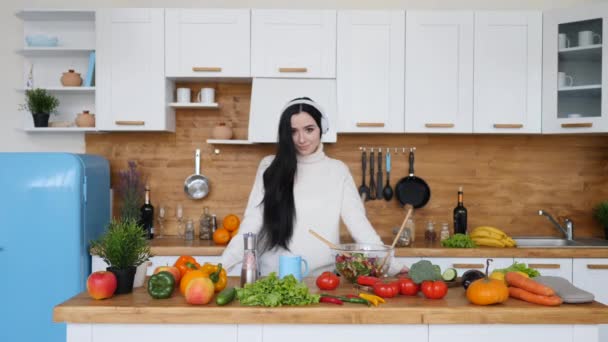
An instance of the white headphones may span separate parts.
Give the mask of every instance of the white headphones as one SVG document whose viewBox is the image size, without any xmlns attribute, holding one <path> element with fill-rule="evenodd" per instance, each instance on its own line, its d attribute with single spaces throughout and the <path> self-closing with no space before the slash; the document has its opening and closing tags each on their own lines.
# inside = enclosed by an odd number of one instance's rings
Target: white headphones
<svg viewBox="0 0 608 342">
<path fill-rule="evenodd" d="M 321 114 L 321 127 L 320 127 L 322 134 L 328 133 L 329 127 L 329 122 L 326 116 L 324 111 L 320 105 L 313 101 L 308 99 L 302 98 L 298 98 L 288 102 L 282 110 L 281 113 L 285 112 L 286 109 L 292 106 L 296 105 L 300 105 L 300 106 L 304 104 L 309 105 L 313 107 L 318 110 Z"/>
</svg>

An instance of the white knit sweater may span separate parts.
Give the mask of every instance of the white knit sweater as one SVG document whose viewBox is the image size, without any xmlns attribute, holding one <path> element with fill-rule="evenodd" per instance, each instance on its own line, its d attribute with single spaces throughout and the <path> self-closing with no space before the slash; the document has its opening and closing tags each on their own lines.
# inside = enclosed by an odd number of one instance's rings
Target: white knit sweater
<svg viewBox="0 0 608 342">
<path fill-rule="evenodd" d="M 334 268 L 334 262 L 330 249 L 307 231 L 312 229 L 333 243 L 339 243 L 339 224 L 342 219 L 355 242 L 381 244 L 383 243 L 366 217 L 365 209 L 349 169 L 343 162 L 327 157 L 323 151 L 322 143 L 315 153 L 307 156 L 297 156 L 297 170 L 294 183 L 294 194 L 296 214 L 292 239 L 289 245 L 290 252 L 278 247 L 261 255 L 258 260 L 262 275 L 278 271 L 278 259 L 281 254 L 293 254 L 302 256 L 307 261 L 311 276 Z M 242 263 L 244 248 L 242 234 L 248 232 L 259 233 L 263 222 L 263 207 L 261 203 L 264 195 L 263 174 L 275 156 L 267 156 L 260 163 L 238 235 L 230 241 L 222 256 L 222 264 L 229 269 Z"/>
</svg>

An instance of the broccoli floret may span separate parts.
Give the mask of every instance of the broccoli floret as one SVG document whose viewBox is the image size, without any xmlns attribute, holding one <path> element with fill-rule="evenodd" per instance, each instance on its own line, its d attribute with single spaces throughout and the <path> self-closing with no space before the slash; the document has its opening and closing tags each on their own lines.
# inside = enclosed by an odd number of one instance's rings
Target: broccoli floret
<svg viewBox="0 0 608 342">
<path fill-rule="evenodd" d="M 442 279 L 440 270 L 428 260 L 422 260 L 415 263 L 410 267 L 409 274 L 411 278 L 415 283 L 419 284 L 426 280 L 440 280 Z"/>
</svg>

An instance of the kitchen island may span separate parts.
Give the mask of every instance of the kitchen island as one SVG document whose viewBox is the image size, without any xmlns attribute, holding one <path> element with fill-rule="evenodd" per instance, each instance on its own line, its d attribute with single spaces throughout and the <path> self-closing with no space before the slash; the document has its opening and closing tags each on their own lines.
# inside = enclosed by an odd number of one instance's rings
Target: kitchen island
<svg viewBox="0 0 608 342">
<path fill-rule="evenodd" d="M 584 304 L 564 304 L 558 307 L 545 307 L 511 299 L 504 304 L 483 307 L 470 304 L 465 297 L 463 287 L 453 287 L 443 300 L 427 300 L 420 294 L 415 297 L 399 296 L 378 307 L 368 307 L 356 304 L 335 305 L 331 304 L 318 304 L 307 306 L 270 308 L 240 306 L 237 301 L 223 307 L 212 304 L 201 306 L 188 305 L 178 291 L 168 300 L 153 300 L 143 288 L 135 289 L 132 294 L 119 295 L 107 300 L 92 300 L 84 292 L 55 307 L 53 320 L 67 323 L 67 341 L 112 342 L 131 340 L 162 341 L 172 340 L 189 341 L 311 341 L 366 341 L 380 339 L 384 341 L 425 341 L 432 342 L 455 341 L 537 341 L 542 338 L 553 341 L 599 341 L 598 324 L 608 324 L 608 307 L 597 302 Z M 344 294 L 357 292 L 349 284 L 343 284 L 333 293 Z M 313 277 L 306 280 L 311 292 L 317 292 Z M 238 283 L 238 278 L 230 277 L 231 286 Z"/>
</svg>

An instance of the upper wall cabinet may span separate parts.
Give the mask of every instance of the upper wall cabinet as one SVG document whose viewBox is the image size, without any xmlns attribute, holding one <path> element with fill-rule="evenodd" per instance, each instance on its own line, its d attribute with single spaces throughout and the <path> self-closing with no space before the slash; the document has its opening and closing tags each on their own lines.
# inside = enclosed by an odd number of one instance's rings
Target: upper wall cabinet
<svg viewBox="0 0 608 342">
<path fill-rule="evenodd" d="M 164 72 L 164 9 L 154 9 L 138 8 L 136 9 L 106 9 L 97 11 L 97 45 L 98 43 L 96 76 L 97 86 L 96 99 L 100 130 L 123 131 L 175 131 L 175 117 L 173 112 L 168 111 L 167 106 L 169 92 Z"/>
<path fill-rule="evenodd" d="M 499 12 L 475 12 L 474 112 L 474 133 L 541 133 L 542 39 L 542 12 L 523 12 L 501 11 Z"/>
<path fill-rule="evenodd" d="M 166 59 L 166 77 L 250 77 L 250 11 L 246 9 L 227 10 L 205 9 L 166 9 L 165 17 L 166 33 L 165 55 Z"/>
<path fill-rule="evenodd" d="M 451 133 L 471 133 L 473 113 L 473 46 L 474 42 L 473 29 L 473 12 L 463 11 L 408 11 L 406 15 L 406 83 L 405 128 L 406 132 Z"/>
<path fill-rule="evenodd" d="M 401 11 L 338 11 L 337 87 L 338 117 L 338 132 L 381 132 L 400 133 L 404 132 L 404 69 L 405 47 L 405 13 Z"/>
<path fill-rule="evenodd" d="M 543 133 L 563 133 L 604 132 L 608 131 L 608 120 L 606 88 L 608 80 L 608 51 L 603 41 L 608 35 L 608 4 L 598 5 L 546 12 L 544 17 L 543 44 Z"/>
<path fill-rule="evenodd" d="M 251 57 L 252 77 L 314 78 L 335 78 L 336 52 L 336 12 L 332 10 L 252 10 Z"/>
</svg>

